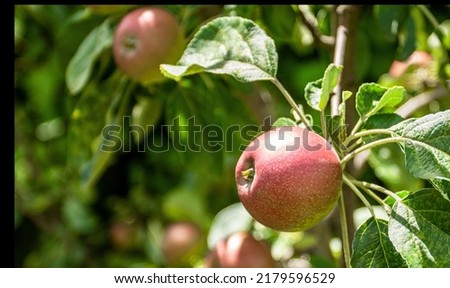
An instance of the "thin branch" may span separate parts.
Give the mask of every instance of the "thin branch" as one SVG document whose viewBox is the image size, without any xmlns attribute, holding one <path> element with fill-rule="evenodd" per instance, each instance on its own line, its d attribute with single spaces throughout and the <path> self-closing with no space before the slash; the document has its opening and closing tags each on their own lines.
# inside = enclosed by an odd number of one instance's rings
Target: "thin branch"
<svg viewBox="0 0 450 288">
<path fill-rule="evenodd" d="M 345 203 L 343 193 L 342 189 L 340 194 L 339 201 L 339 214 L 341 226 L 342 234 L 342 240 L 343 244 L 344 256 L 345 265 L 348 269 L 349 268 L 351 267 L 350 260 L 351 258 L 350 243 L 348 227 L 346 213 Z"/>
<path fill-rule="evenodd" d="M 352 182 L 351 182 L 344 174 L 343 179 L 345 183 L 360 199 L 363 203 L 368 209 L 374 218 L 376 218 L 376 216 L 372 206 L 364 196 Z"/>
<path fill-rule="evenodd" d="M 352 152 L 346 155 L 341 161 L 341 165 L 343 165 L 354 157 L 361 152 L 375 147 L 381 145 L 391 143 L 396 143 L 405 141 L 405 138 L 401 137 L 393 137 L 391 138 L 387 138 L 374 141 L 367 144 L 358 148 Z"/>
<path fill-rule="evenodd" d="M 334 52 L 333 63 L 345 67 L 340 77 L 338 84 L 335 88 L 332 96 L 330 100 L 331 115 L 334 116 L 339 114 L 338 107 L 342 100 L 342 90 L 349 90 L 348 84 L 351 82 L 349 71 L 352 74 L 354 70 L 353 59 L 349 58 L 354 56 L 349 54 L 353 53 L 354 44 L 353 37 L 355 37 L 354 32 L 350 36 L 349 29 L 356 29 L 356 27 L 351 27 L 354 15 L 350 15 L 356 8 L 352 7 L 352 5 L 340 5 L 336 7 L 336 12 L 338 19 L 338 25 L 336 31 L 336 35 Z"/>
<path fill-rule="evenodd" d="M 360 181 L 353 179 L 350 180 L 356 185 L 360 187 L 365 187 L 382 193 L 393 198 L 397 201 L 401 201 L 401 198 L 392 191 L 389 190 L 381 186 L 377 185 L 376 184 L 363 181 Z"/>
<path fill-rule="evenodd" d="M 378 134 L 385 134 L 390 135 L 391 133 L 392 132 L 386 129 L 369 129 L 371 130 L 366 130 L 356 133 L 355 134 L 350 136 L 345 140 L 343 144 L 346 145 L 347 145 L 352 141 L 358 138 L 363 138 L 361 137 L 368 136 Z"/>
<path fill-rule="evenodd" d="M 297 105 L 291 96 L 281 83 L 276 79 L 271 80 L 271 81 L 280 91 L 291 106 L 298 115 L 306 127 L 307 129 L 312 131 L 312 129 L 309 122 L 303 112 Z"/>
<path fill-rule="evenodd" d="M 319 29 L 318 24 L 316 19 L 309 9 L 307 5 L 298 5 L 299 12 L 298 14 L 300 17 L 303 23 L 306 27 L 310 31 L 315 42 L 322 46 L 327 48 L 332 49 L 335 43 L 335 38 L 331 36 L 323 35 Z"/>
<path fill-rule="evenodd" d="M 426 105 L 432 101 L 449 95 L 450 94 L 449 90 L 441 86 L 437 88 L 429 91 L 427 91 L 422 93 L 418 95 L 413 97 L 406 102 L 395 111 L 398 114 L 404 118 L 407 118 L 417 110 Z"/>
</svg>

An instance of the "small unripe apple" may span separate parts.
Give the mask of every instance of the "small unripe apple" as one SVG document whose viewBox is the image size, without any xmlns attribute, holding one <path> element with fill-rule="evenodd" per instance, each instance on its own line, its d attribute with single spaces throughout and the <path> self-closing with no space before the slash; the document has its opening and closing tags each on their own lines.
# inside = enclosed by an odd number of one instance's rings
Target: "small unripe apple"
<svg viewBox="0 0 450 288">
<path fill-rule="evenodd" d="M 165 78 L 160 71 L 159 66 L 164 63 L 173 64 L 177 61 L 181 54 L 184 40 L 182 32 L 176 18 L 168 12 L 160 8 L 150 7 L 144 7 L 133 10 L 125 16 L 118 25 L 114 35 L 113 48 L 113 53 L 115 61 L 118 67 L 126 73 L 130 78 L 142 83 L 148 83 L 158 81 Z"/>
<path fill-rule="evenodd" d="M 271 254 L 270 247 L 262 241 L 255 239 L 249 232 L 235 232 L 225 239 L 218 242 L 214 250 L 206 258 L 204 266 L 214 268 L 214 267 L 231 268 L 271 268 L 275 267 L 275 262 Z"/>
<path fill-rule="evenodd" d="M 199 227 L 194 222 L 176 222 L 166 226 L 162 244 L 162 252 L 166 260 L 169 265 L 180 266 L 187 265 L 189 262 L 189 257 L 195 254 L 203 244 L 202 237 L 202 233 Z"/>
<path fill-rule="evenodd" d="M 322 221 L 332 210 L 336 205 L 340 193 L 342 182 L 342 170 L 339 157 L 329 142 L 315 132 L 295 126 L 286 126 L 276 128 L 266 132 L 254 139 L 241 155 L 236 166 L 235 175 L 239 197 L 243 205 L 258 222 L 274 230 L 290 232 L 307 230 Z"/>
</svg>

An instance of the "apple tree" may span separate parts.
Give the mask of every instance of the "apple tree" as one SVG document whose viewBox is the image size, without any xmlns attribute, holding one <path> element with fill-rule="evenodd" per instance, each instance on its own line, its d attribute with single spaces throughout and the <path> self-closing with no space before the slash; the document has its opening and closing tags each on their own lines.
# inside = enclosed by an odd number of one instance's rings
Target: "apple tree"
<svg viewBox="0 0 450 288">
<path fill-rule="evenodd" d="M 117 5 L 110 6 L 16 5 L 15 12 L 15 266 L 30 267 L 450 267 L 450 118 L 449 65 L 450 37 L 449 7 L 420 5 L 161 5 L 157 6 Z M 29 246 L 30 236 L 38 240 Z"/>
</svg>

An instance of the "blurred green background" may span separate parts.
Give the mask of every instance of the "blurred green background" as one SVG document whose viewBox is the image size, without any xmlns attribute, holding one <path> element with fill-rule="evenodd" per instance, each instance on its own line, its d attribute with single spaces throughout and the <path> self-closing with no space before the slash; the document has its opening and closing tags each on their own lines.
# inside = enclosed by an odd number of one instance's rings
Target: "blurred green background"
<svg viewBox="0 0 450 288">
<path fill-rule="evenodd" d="M 290 108 L 276 89 L 268 83 L 241 84 L 230 77 L 204 74 L 189 77 L 178 83 L 170 80 L 147 86 L 129 81 L 116 66 L 111 53 L 111 41 L 116 25 L 127 12 L 136 8 L 130 5 L 107 11 L 100 11 L 83 6 L 16 5 L 14 17 L 15 63 L 14 75 L 15 81 L 15 209 L 15 267 L 200 267 L 210 249 L 212 238 L 227 231 L 215 217 L 223 208 L 240 215 L 229 206 L 239 201 L 234 180 L 234 166 L 240 154 L 239 147 L 248 143 L 257 131 L 222 141 L 234 149 L 218 149 L 214 152 L 180 152 L 172 147 L 164 152 L 157 153 L 144 149 L 145 139 L 152 143 L 187 143 L 189 137 L 173 138 L 164 125 L 170 125 L 177 116 L 184 125 L 192 115 L 197 125 L 219 125 L 223 130 L 232 125 L 248 125 L 265 130 L 264 118 L 290 117 Z M 431 23 L 416 6 L 361 6 L 355 58 L 357 83 L 378 82 L 383 85 L 404 85 L 408 92 L 408 99 L 444 87 L 450 75 L 449 56 L 450 38 L 449 5 L 428 7 L 445 34 L 438 38 Z M 306 84 L 322 77 L 324 70 L 333 60 L 332 50 L 319 46 L 292 6 L 197 5 L 193 6 L 162 6 L 178 17 L 188 41 L 201 25 L 213 17 L 225 15 L 239 15 L 253 20 L 275 40 L 279 57 L 278 77 L 297 102 L 304 104 L 303 93 Z M 343 256 L 339 252 L 338 229 L 330 224 L 329 254 L 317 249 L 319 238 L 316 230 L 294 234 L 278 233 L 254 223 L 244 224 L 255 236 L 271 244 L 273 257 L 284 267 L 303 265 L 317 267 L 335 267 Z M 403 156 L 396 145 L 379 148 L 361 163 L 359 174 L 364 178 L 393 190 L 415 190 L 427 184 L 412 177 L 404 168 Z M 184 258 L 172 262 L 162 251 L 166 226 L 179 221 L 194 223 L 200 231 L 199 245 Z M 120 125 L 123 149 L 113 153 L 99 152 L 101 130 L 108 124 Z M 88 68 L 76 76 L 87 78 L 80 89 L 69 89 L 66 80 L 69 64 L 77 52 Z M 323 34 L 330 34 L 333 18 L 333 6 L 314 5 L 309 8 Z M 431 61 L 411 65 L 404 73 L 388 73 L 394 60 L 404 61 L 416 50 L 426 51 Z M 450 102 L 448 93 L 432 99 L 408 115 L 413 117 L 450 108 Z M 102 25 L 106 29 L 104 41 L 80 53 L 79 48 L 89 34 Z M 131 124 L 150 125 L 155 127 L 138 137 L 130 124 L 121 122 L 124 116 L 130 116 Z"/>
</svg>

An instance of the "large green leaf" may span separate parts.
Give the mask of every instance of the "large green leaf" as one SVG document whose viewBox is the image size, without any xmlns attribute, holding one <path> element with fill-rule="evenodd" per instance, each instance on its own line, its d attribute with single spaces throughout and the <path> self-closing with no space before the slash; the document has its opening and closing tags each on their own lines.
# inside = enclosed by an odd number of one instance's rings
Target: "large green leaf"
<svg viewBox="0 0 450 288">
<path fill-rule="evenodd" d="M 394 107 L 400 103 L 403 99 L 405 93 L 405 89 L 401 86 L 397 86 L 386 88 L 375 83 L 366 83 L 362 84 L 356 94 L 356 108 L 360 116 L 365 119 L 381 110 L 382 108 L 389 107 Z"/>
<path fill-rule="evenodd" d="M 181 77 L 202 72 L 230 75 L 242 82 L 248 82 L 262 80 L 272 80 L 276 77 L 278 57 L 274 41 L 258 26 L 252 21 L 241 17 L 233 16 L 217 18 L 202 26 L 188 45 L 177 65 L 162 64 L 160 67 L 163 74 L 167 77 L 172 78 L 178 81 Z"/>
<path fill-rule="evenodd" d="M 305 97 L 309 105 L 314 109 L 319 111 L 323 111 L 327 105 L 330 95 L 334 88 L 337 84 L 340 74 L 343 68 L 342 66 L 337 66 L 331 63 L 327 68 L 322 79 L 307 84 L 305 88 Z"/>
<path fill-rule="evenodd" d="M 450 267 L 450 202 L 446 200 L 435 189 L 423 189 L 411 194 L 402 201 L 394 204 L 391 216 L 388 226 L 388 234 L 391 241 L 396 249 L 402 256 L 410 267 Z"/>
<path fill-rule="evenodd" d="M 420 118 L 414 118 L 406 120 L 390 128 L 391 131 L 406 139 L 404 146 L 406 165 L 409 171 L 416 177 L 426 179 L 441 178 L 450 180 L 450 109 L 433 114 L 429 114 Z"/>
<path fill-rule="evenodd" d="M 96 59 L 103 51 L 112 45 L 113 34 L 111 30 L 109 21 L 107 20 L 99 26 L 92 30 L 80 45 L 77 51 L 69 63 L 66 70 L 66 83 L 70 93 L 75 94 L 81 91 L 89 79 Z"/>
<path fill-rule="evenodd" d="M 356 232 L 352 247 L 353 253 L 351 261 L 352 267 L 367 268 L 374 268 L 407 267 L 405 262 L 395 248 L 389 239 L 388 234 L 388 223 L 384 220 L 371 217 L 364 223 L 360 226 Z"/>
</svg>

